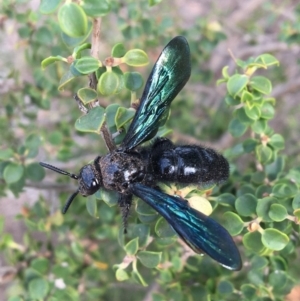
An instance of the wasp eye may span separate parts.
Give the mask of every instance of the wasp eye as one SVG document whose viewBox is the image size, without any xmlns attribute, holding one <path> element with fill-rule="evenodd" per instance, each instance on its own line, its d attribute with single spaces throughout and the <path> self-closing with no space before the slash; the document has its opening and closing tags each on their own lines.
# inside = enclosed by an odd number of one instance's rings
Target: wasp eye
<svg viewBox="0 0 300 301">
<path fill-rule="evenodd" d="M 122 183 L 122 187 L 125 189 L 129 188 L 128 187 L 128 183 L 127 182 L 123 182 L 125 183 Z"/>
</svg>

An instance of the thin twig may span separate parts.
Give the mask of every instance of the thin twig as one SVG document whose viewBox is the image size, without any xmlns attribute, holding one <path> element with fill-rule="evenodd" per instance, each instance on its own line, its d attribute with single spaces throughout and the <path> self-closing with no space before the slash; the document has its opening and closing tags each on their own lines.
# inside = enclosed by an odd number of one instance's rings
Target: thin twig
<svg viewBox="0 0 300 301">
<path fill-rule="evenodd" d="M 91 56 L 97 59 L 99 59 L 100 39 L 101 19 L 100 17 L 98 18 L 93 19 L 92 37 L 91 44 Z M 90 84 L 89 82 L 89 84 L 92 89 L 96 90 L 97 88 L 97 79 L 95 73 L 93 73 L 89 75 Z"/>
<path fill-rule="evenodd" d="M 91 42 L 91 56 L 97 59 L 99 59 L 100 46 L 100 39 L 101 21 L 101 17 L 93 19 L 92 39 Z M 104 123 L 100 129 L 101 133 L 101 137 L 102 136 L 109 151 L 113 151 L 115 149 L 115 145 L 112 139 L 111 135 L 106 127 L 106 123 Z M 92 89 L 97 90 L 97 80 L 96 75 L 97 74 L 93 73 L 89 75 L 90 84 L 89 82 L 89 84 Z M 99 100 L 97 100 L 97 105 L 99 104 Z"/>
<path fill-rule="evenodd" d="M 149 287 L 145 296 L 143 300 L 144 301 L 149 301 L 153 300 L 153 293 L 158 292 L 160 287 L 158 283 L 157 282 L 153 282 Z"/>
<path fill-rule="evenodd" d="M 101 130 L 101 135 L 103 139 L 105 142 L 107 148 L 111 153 L 114 149 L 115 150 L 116 147 L 113 140 L 112 141 L 112 137 L 110 133 L 106 127 L 106 123 L 104 122 L 102 126 L 100 132 Z"/>
</svg>

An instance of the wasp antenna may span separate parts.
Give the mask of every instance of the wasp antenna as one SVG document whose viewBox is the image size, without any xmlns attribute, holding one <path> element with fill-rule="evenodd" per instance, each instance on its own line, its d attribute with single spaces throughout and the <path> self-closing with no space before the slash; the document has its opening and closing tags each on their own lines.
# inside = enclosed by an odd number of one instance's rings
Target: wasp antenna
<svg viewBox="0 0 300 301">
<path fill-rule="evenodd" d="M 65 171 L 58 168 L 49 164 L 43 162 L 39 162 L 39 164 L 45 168 L 49 169 L 61 174 L 70 176 L 72 178 L 78 180 L 78 176 Z"/>
<path fill-rule="evenodd" d="M 78 190 L 70 196 L 62 210 L 62 213 L 65 214 L 66 214 L 66 213 L 74 199 L 77 195 L 79 192 L 79 190 Z"/>
</svg>

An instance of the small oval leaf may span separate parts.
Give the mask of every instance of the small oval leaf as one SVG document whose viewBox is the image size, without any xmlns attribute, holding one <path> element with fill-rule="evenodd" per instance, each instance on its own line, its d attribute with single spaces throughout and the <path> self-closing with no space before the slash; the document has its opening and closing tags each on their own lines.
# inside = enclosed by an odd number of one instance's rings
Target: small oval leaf
<svg viewBox="0 0 300 301">
<path fill-rule="evenodd" d="M 79 98 L 82 102 L 82 103 L 86 105 L 87 104 L 96 100 L 97 98 L 97 92 L 94 90 L 90 88 L 82 88 L 77 91 L 77 94 Z"/>
<path fill-rule="evenodd" d="M 62 31 L 68 35 L 68 36 L 77 38 L 83 36 L 87 33 L 88 29 L 88 22 L 87 17 L 83 9 L 77 4 L 73 2 L 69 3 L 66 3 L 62 6 L 60 8 L 58 12 L 58 20 Z"/>
<path fill-rule="evenodd" d="M 131 255 L 135 255 L 137 253 L 139 246 L 138 238 L 136 238 L 132 240 L 125 245 L 124 248 L 127 254 L 133 256 Z"/>
<path fill-rule="evenodd" d="M 93 57 L 87 56 L 76 60 L 74 63 L 74 67 L 78 70 L 79 73 L 84 74 L 89 74 L 96 71 L 98 68 L 102 66 L 102 63 L 97 59 Z"/>
<path fill-rule="evenodd" d="M 265 77 L 261 76 L 256 76 L 251 78 L 250 83 L 251 87 L 255 90 L 258 91 L 263 94 L 270 94 L 272 90 L 272 85 L 270 80 Z"/>
<path fill-rule="evenodd" d="M 22 177 L 24 173 L 24 167 L 21 165 L 14 163 L 9 163 L 5 168 L 3 172 L 3 177 L 7 184 L 11 184 L 16 182 L 20 180 Z"/>
<path fill-rule="evenodd" d="M 99 106 L 98 107 L 92 108 L 87 114 L 82 116 L 78 119 L 77 119 L 75 123 L 75 127 L 78 131 L 87 132 L 92 132 L 99 133 L 105 119 L 105 109 Z"/>
<path fill-rule="evenodd" d="M 125 87 L 131 91 L 136 91 L 142 87 L 143 85 L 143 79 L 139 72 L 127 72 L 125 73 L 124 74 L 124 79 Z"/>
<path fill-rule="evenodd" d="M 230 95 L 231 95 L 234 97 L 240 93 L 246 86 L 248 82 L 248 77 L 245 75 L 236 74 L 232 76 L 231 76 L 228 81 L 227 84 L 227 89 Z"/>
<path fill-rule="evenodd" d="M 223 224 L 225 228 L 229 231 L 229 233 L 233 236 L 240 234 L 244 227 L 244 223 L 242 219 L 236 214 L 232 212 L 227 212 L 224 214 L 224 218 L 225 220 Z"/>
<path fill-rule="evenodd" d="M 127 52 L 123 58 L 124 63 L 128 64 L 127 65 L 136 67 L 140 66 L 144 66 L 148 64 L 149 63 L 148 56 L 143 50 L 139 49 L 132 49 Z"/>
<path fill-rule="evenodd" d="M 102 95 L 107 95 L 105 96 L 111 95 L 117 93 L 119 85 L 120 82 L 119 77 L 115 72 L 109 71 L 111 72 L 107 71 L 101 75 L 100 78 L 98 82 L 97 89 Z"/>
<path fill-rule="evenodd" d="M 264 230 L 264 231 L 262 235 L 262 241 L 264 245 L 268 248 L 272 250 L 280 251 L 281 250 L 288 244 L 289 240 L 288 236 L 284 233 L 276 229 L 271 228 Z"/>
<path fill-rule="evenodd" d="M 87 15 L 93 17 L 99 17 L 107 15 L 110 11 L 111 10 L 111 6 L 109 2 L 106 0 L 100 0 L 102 1 L 96 0 L 85 0 L 83 1 L 82 2 L 82 7 Z"/>
<path fill-rule="evenodd" d="M 162 252 L 156 252 L 144 251 L 140 251 L 142 252 L 138 252 L 137 257 L 141 262 L 143 265 L 149 268 L 155 268 L 160 263 L 162 255 Z"/>
</svg>

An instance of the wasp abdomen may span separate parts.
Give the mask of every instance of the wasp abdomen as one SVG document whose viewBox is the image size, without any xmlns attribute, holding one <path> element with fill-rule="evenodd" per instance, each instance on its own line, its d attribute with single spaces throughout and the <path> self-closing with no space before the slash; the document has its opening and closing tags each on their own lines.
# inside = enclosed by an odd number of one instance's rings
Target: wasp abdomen
<svg viewBox="0 0 300 301">
<path fill-rule="evenodd" d="M 229 165 L 226 159 L 221 155 L 212 149 L 193 145 L 176 146 L 166 139 L 158 139 L 153 146 L 150 161 L 153 173 L 159 176 L 161 180 L 183 183 L 205 184 L 206 183 L 219 183 L 225 181 L 229 175 Z"/>
</svg>

